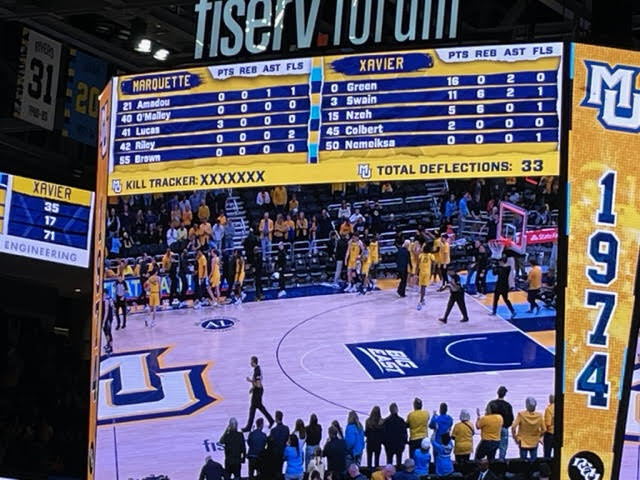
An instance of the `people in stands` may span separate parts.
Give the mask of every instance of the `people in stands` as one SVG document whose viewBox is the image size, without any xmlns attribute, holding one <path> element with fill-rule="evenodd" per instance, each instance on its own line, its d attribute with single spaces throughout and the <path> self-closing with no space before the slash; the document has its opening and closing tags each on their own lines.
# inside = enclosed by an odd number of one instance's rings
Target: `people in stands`
<svg viewBox="0 0 640 480">
<path fill-rule="evenodd" d="M 365 423 L 366 450 L 367 456 L 367 466 L 370 468 L 377 468 L 380 464 L 380 454 L 383 442 L 384 432 L 383 420 L 381 416 L 380 406 L 374 406 L 372 409 L 370 414 Z"/>
<path fill-rule="evenodd" d="M 225 234 L 225 229 L 217 219 L 215 223 L 211 228 L 211 237 L 209 242 L 209 246 L 216 249 L 221 250 L 223 249 L 223 241 Z"/>
<path fill-rule="evenodd" d="M 467 410 L 463 409 L 460 414 L 460 421 L 454 425 L 451 436 L 454 441 L 454 453 L 456 463 L 463 463 L 469 461 L 473 448 L 473 437 L 475 433 L 475 429 L 470 420 L 470 414 Z"/>
<path fill-rule="evenodd" d="M 429 420 L 429 415 L 427 411 L 422 408 L 423 407 L 422 400 L 416 397 L 413 402 L 413 410 L 407 416 L 406 423 L 409 429 L 409 452 L 410 458 L 414 458 L 414 452 L 420 448 L 423 439 L 427 438 L 427 431 Z"/>
<path fill-rule="evenodd" d="M 348 219 L 351 217 L 351 209 L 349 204 L 344 200 L 343 199 L 337 213 L 337 218 L 341 220 Z"/>
<path fill-rule="evenodd" d="M 283 413 L 279 410 L 275 412 L 275 425 L 272 429 L 268 438 L 271 443 L 273 459 L 272 463 L 275 471 L 280 475 L 282 471 L 282 467 L 284 462 L 284 452 L 290 433 L 289 428 L 283 424 Z M 276 477 L 268 477 L 272 479 Z"/>
<path fill-rule="evenodd" d="M 316 215 L 313 215 L 309 224 L 308 232 L 309 248 L 310 252 L 315 255 L 318 253 L 317 243 L 318 235 L 318 220 Z"/>
<path fill-rule="evenodd" d="M 283 454 L 283 459 L 286 463 L 285 480 L 302 480 L 304 472 L 303 465 L 303 453 L 299 443 L 299 438 L 294 434 L 290 434 L 289 438 Z"/>
<path fill-rule="evenodd" d="M 381 469 L 374 472 L 371 477 L 371 480 L 392 480 L 396 474 L 396 470 L 395 466 L 391 465 L 386 465 Z"/>
<path fill-rule="evenodd" d="M 308 221 L 305 217 L 304 212 L 300 211 L 297 214 L 297 218 L 295 224 L 295 241 L 303 241 L 308 240 L 309 236 L 308 235 L 309 226 Z"/>
<path fill-rule="evenodd" d="M 297 214 L 299 210 L 299 202 L 298 202 L 296 193 L 292 193 L 291 198 L 288 203 L 288 211 L 291 215 L 295 217 Z"/>
<path fill-rule="evenodd" d="M 484 457 L 479 460 L 478 464 L 477 471 L 472 473 L 469 477 L 470 480 L 498 480 L 498 477 L 494 473 L 489 470 L 489 458 Z"/>
<path fill-rule="evenodd" d="M 232 417 L 225 431 L 218 441 L 224 446 L 225 460 L 225 470 L 229 476 L 229 480 L 234 479 L 241 479 L 241 465 L 245 462 L 246 452 L 246 448 L 245 441 L 242 434 L 238 430 L 237 420 Z"/>
<path fill-rule="evenodd" d="M 408 458 L 403 462 L 404 469 L 400 471 L 393 476 L 394 480 L 419 480 L 419 477 L 415 470 L 415 462 L 412 458 Z"/>
<path fill-rule="evenodd" d="M 407 440 L 407 427 L 405 421 L 398 415 L 398 407 L 396 403 L 391 403 L 389 407 L 390 414 L 385 418 L 383 426 L 384 435 L 383 436 L 383 444 L 385 448 L 386 459 L 388 464 L 400 465 L 402 462 L 402 456 Z"/>
<path fill-rule="evenodd" d="M 263 431 L 264 425 L 264 421 L 262 418 L 258 418 L 255 425 L 255 429 L 249 433 L 247 440 L 248 450 L 247 454 L 249 474 L 249 479 L 252 480 L 255 478 L 261 478 L 262 474 L 262 469 L 259 461 L 266 445 L 267 440 L 267 436 Z"/>
<path fill-rule="evenodd" d="M 319 446 L 315 446 L 313 452 L 313 456 L 307 456 L 308 462 L 306 468 L 307 473 L 308 473 L 310 478 L 314 478 L 313 477 L 314 472 L 318 473 L 318 478 L 324 479 L 325 475 L 326 468 L 326 464 L 322 455 L 322 450 Z"/>
<path fill-rule="evenodd" d="M 279 213 L 276 218 L 274 225 L 273 237 L 273 241 L 277 243 L 282 241 L 286 241 L 287 239 L 288 225 L 283 215 Z"/>
<path fill-rule="evenodd" d="M 198 220 L 201 222 L 208 221 L 210 218 L 210 210 L 206 203 L 204 198 L 202 198 L 199 205 L 197 213 Z M 178 223 L 180 220 L 180 218 L 178 218 Z"/>
<path fill-rule="evenodd" d="M 271 207 L 271 198 L 267 189 L 262 189 L 257 193 L 256 200 L 256 204 L 262 208 L 264 212 L 268 212 Z"/>
<path fill-rule="evenodd" d="M 511 430 L 514 439 L 519 447 L 521 459 L 529 459 L 532 461 L 537 459 L 538 444 L 542 438 L 545 431 L 543 415 L 536 411 L 537 401 L 532 397 L 527 397 L 525 403 L 526 409 L 518 413 L 512 425 Z"/>
<path fill-rule="evenodd" d="M 429 473 L 429 467 L 431 462 L 431 458 L 430 449 L 431 447 L 429 438 L 423 438 L 421 442 L 420 447 L 413 452 L 413 458 L 415 462 L 415 473 L 420 477 Z"/>
<path fill-rule="evenodd" d="M 362 474 L 359 470 L 359 466 L 355 464 L 350 464 L 347 470 L 347 479 L 350 480 L 367 480 L 367 477 Z"/>
<path fill-rule="evenodd" d="M 481 432 L 481 440 L 476 449 L 475 456 L 476 460 L 486 457 L 493 461 L 500 445 L 501 432 L 503 421 L 502 416 L 495 412 L 493 402 L 488 402 L 485 412 L 485 415 L 481 416 L 480 409 L 476 410 L 477 415 L 476 426 Z"/>
<path fill-rule="evenodd" d="M 287 213 L 285 220 L 286 229 L 285 240 L 288 242 L 293 242 L 295 239 L 295 230 L 296 224 L 292 217 L 290 213 Z"/>
<path fill-rule="evenodd" d="M 305 460 L 308 466 L 314 456 L 320 457 L 320 462 L 322 462 L 322 452 L 320 448 L 320 444 L 322 436 L 322 426 L 318 423 L 318 419 L 315 413 L 312 413 L 309 420 L 309 424 L 305 427 L 306 437 Z M 321 474 L 324 476 L 324 466 Z"/>
<path fill-rule="evenodd" d="M 273 236 L 274 230 L 274 222 L 269 217 L 269 212 L 265 211 L 261 220 L 258 228 L 260 241 L 263 254 L 266 258 L 269 258 L 271 254 L 271 244 Z"/>
<path fill-rule="evenodd" d="M 453 192 L 449 196 L 449 198 L 445 204 L 444 209 L 444 217 L 447 221 L 451 221 L 454 216 L 457 215 L 457 209 L 458 205 L 456 201 L 456 196 Z"/>
<path fill-rule="evenodd" d="M 554 403 L 555 397 L 552 393 L 549 396 L 549 405 L 545 409 L 544 416 L 545 430 L 543 442 L 544 454 L 543 452 L 545 458 L 551 458 L 553 450 L 554 436 Z"/>
<path fill-rule="evenodd" d="M 453 450 L 453 444 L 449 433 L 443 433 L 438 440 L 437 435 L 432 439 L 432 443 L 436 475 L 444 476 L 452 474 L 454 470 L 453 464 L 451 458 L 451 454 Z"/>
<path fill-rule="evenodd" d="M 338 430 L 332 425 L 329 429 L 329 437 L 323 449 L 323 456 L 327 458 L 327 469 L 332 475 L 336 479 L 340 479 L 346 468 L 345 461 L 347 453 L 346 443 L 342 438 L 338 438 Z"/>
<path fill-rule="evenodd" d="M 210 455 L 205 458 L 205 464 L 202 468 L 199 476 L 199 480 L 226 480 L 227 475 L 222 466 L 222 465 L 212 459 Z"/>
<path fill-rule="evenodd" d="M 345 442 L 347 450 L 347 463 L 352 463 L 359 466 L 361 464 L 363 451 L 365 446 L 365 440 L 364 429 L 359 420 L 357 413 L 353 410 L 349 412 L 347 424 L 345 432 Z"/>
<path fill-rule="evenodd" d="M 337 429 L 338 438 L 344 439 L 343 429 L 342 428 L 338 420 L 336 419 L 334 419 L 330 425 Z"/>
<path fill-rule="evenodd" d="M 281 185 L 274 187 L 271 193 L 271 199 L 275 209 L 279 213 L 284 213 L 286 209 L 287 203 L 287 188 Z"/>
<path fill-rule="evenodd" d="M 514 418 L 513 409 L 510 403 L 505 400 L 505 397 L 508 391 L 505 386 L 500 386 L 497 391 L 497 398 L 491 402 L 493 406 L 493 411 L 502 417 L 501 436 L 499 450 L 499 457 L 501 460 L 505 460 L 508 446 L 509 433 L 509 429 L 512 425 Z"/>
</svg>

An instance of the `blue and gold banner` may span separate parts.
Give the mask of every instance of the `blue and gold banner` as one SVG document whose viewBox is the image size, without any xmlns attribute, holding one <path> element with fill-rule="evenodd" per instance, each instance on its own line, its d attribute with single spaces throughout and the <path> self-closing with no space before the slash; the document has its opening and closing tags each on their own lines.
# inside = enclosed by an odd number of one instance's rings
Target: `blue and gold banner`
<svg viewBox="0 0 640 480">
<path fill-rule="evenodd" d="M 560 479 L 588 478 L 606 480 L 632 478 L 632 471 L 620 472 L 620 455 L 629 391 L 624 379 L 633 370 L 629 348 L 635 351 L 633 314 L 640 232 L 640 176 L 637 169 L 637 153 L 640 149 L 640 94 L 638 90 L 639 53 L 578 44 L 573 46 L 572 70 L 573 88 L 571 132 L 569 142 L 568 181 L 568 247 L 564 321 L 562 440 Z"/>
<path fill-rule="evenodd" d="M 98 98 L 108 79 L 108 67 L 106 62 L 98 58 L 74 49 L 70 51 L 70 56 L 66 96 L 64 129 L 62 134 L 78 141 L 90 145 L 96 145 L 97 141 L 98 121 Z"/>
<path fill-rule="evenodd" d="M 449 48 L 378 54 L 345 55 L 212 66 L 114 78 L 114 87 L 110 92 L 114 117 L 109 126 L 109 195 L 120 195 L 227 187 L 420 179 L 558 175 L 559 169 L 560 115 L 562 73 L 562 43 Z"/>
</svg>

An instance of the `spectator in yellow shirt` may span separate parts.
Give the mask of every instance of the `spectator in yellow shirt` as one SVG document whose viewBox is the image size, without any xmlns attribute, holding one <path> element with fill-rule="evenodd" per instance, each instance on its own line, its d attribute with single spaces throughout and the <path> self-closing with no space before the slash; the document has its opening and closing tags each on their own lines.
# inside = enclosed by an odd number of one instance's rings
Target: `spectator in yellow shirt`
<svg viewBox="0 0 640 480">
<path fill-rule="evenodd" d="M 204 199 L 202 199 L 199 206 L 197 214 L 198 218 L 201 222 L 206 221 L 204 220 L 208 221 L 210 217 L 210 211 Z"/>
<path fill-rule="evenodd" d="M 288 210 L 290 214 L 295 216 L 298 212 L 299 208 L 299 203 L 298 201 L 295 193 L 293 193 L 288 203 Z"/>
<path fill-rule="evenodd" d="M 420 448 L 422 440 L 427 437 L 427 428 L 429 420 L 429 415 L 427 411 L 422 409 L 422 400 L 419 398 L 414 398 L 413 405 L 414 410 L 408 414 L 406 422 L 409 429 L 409 453 L 411 458 L 414 458 L 414 451 Z"/>
<path fill-rule="evenodd" d="M 274 226 L 273 237 L 275 242 L 278 243 L 286 240 L 287 230 L 288 232 L 288 226 L 282 214 L 278 214 Z"/>
<path fill-rule="evenodd" d="M 182 223 L 187 224 L 187 225 L 192 223 L 193 217 L 193 213 L 190 206 L 189 202 L 185 202 L 185 208 L 183 212 L 182 213 Z"/>
<path fill-rule="evenodd" d="M 536 460 L 537 454 L 538 444 L 545 431 L 544 421 L 542 415 L 535 411 L 537 403 L 534 397 L 526 397 L 526 410 L 519 412 L 515 419 L 511 429 L 512 435 L 520 447 L 520 458 L 524 460 L 528 457 L 531 461 Z"/>
<path fill-rule="evenodd" d="M 339 231 L 339 235 L 342 236 L 348 236 L 352 234 L 353 232 L 353 227 L 348 219 L 345 219 L 340 226 Z"/>
<path fill-rule="evenodd" d="M 543 440 L 544 456 L 546 458 L 552 458 L 552 454 L 554 437 L 554 396 L 552 393 L 549 397 L 549 404 L 546 408 L 544 414 L 545 431 Z"/>
<path fill-rule="evenodd" d="M 282 186 L 276 186 L 273 190 L 271 195 L 271 199 L 274 206 L 277 212 L 280 213 L 284 212 L 285 208 L 287 204 L 287 192 L 286 187 Z"/>
<path fill-rule="evenodd" d="M 475 430 L 470 420 L 470 415 L 468 411 L 463 409 L 460 414 L 460 421 L 454 425 L 451 436 L 455 442 L 454 450 L 455 460 L 458 464 L 469 461 L 473 448 L 473 437 Z"/>
<path fill-rule="evenodd" d="M 168 273 L 170 269 L 172 257 L 172 253 L 170 249 L 168 248 L 162 258 L 162 263 L 161 261 L 163 272 Z"/>
<path fill-rule="evenodd" d="M 210 223 L 206 220 L 201 223 L 198 232 L 198 236 L 200 245 L 203 246 L 207 245 L 211 237 L 212 232 L 212 228 Z"/>
<path fill-rule="evenodd" d="M 296 223 L 296 241 L 303 241 L 308 239 L 308 221 L 305 217 L 304 212 L 298 212 Z"/>
<path fill-rule="evenodd" d="M 477 414 L 476 426 L 481 432 L 481 441 L 478 445 L 475 455 L 475 461 L 485 457 L 492 461 L 498 449 L 501 436 L 501 432 L 503 421 L 502 416 L 495 412 L 493 404 L 489 403 L 486 408 L 484 416 L 481 416 L 479 408 Z"/>
<path fill-rule="evenodd" d="M 539 295 L 542 284 L 542 271 L 535 258 L 530 259 L 531 268 L 527 277 L 528 283 L 527 300 L 530 304 L 530 308 L 527 312 L 532 314 L 535 310 L 536 315 L 539 312 L 540 308 L 536 301 L 537 296 Z"/>
<path fill-rule="evenodd" d="M 392 480 L 392 479 L 396 473 L 396 468 L 392 465 L 387 465 L 376 471 L 371 475 L 371 480 Z"/>
</svg>

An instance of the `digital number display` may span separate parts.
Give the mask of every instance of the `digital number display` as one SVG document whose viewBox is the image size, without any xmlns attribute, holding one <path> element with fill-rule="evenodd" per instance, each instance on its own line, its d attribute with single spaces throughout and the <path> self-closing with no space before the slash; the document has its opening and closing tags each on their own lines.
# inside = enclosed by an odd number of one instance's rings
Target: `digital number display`
<svg viewBox="0 0 640 480">
<path fill-rule="evenodd" d="M 14 254 L 76 266 L 88 267 L 89 259 L 89 245 L 93 216 L 93 193 L 88 191 L 41 181 L 0 173 L 0 252 Z"/>
<path fill-rule="evenodd" d="M 212 187 L 207 179 L 216 178 L 214 185 L 241 186 L 347 181 L 379 181 L 423 178 L 483 176 L 556 175 L 559 170 L 560 110 L 562 71 L 562 44 L 551 44 L 453 48 L 391 53 L 338 56 L 257 62 L 115 78 L 108 96 L 110 119 L 101 123 L 110 156 L 109 195 Z"/>
</svg>

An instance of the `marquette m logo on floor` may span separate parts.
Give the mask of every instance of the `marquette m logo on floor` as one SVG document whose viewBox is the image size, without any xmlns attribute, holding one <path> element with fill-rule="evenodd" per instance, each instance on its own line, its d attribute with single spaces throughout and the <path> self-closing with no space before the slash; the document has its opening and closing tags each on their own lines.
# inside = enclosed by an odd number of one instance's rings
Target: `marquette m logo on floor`
<svg viewBox="0 0 640 480">
<path fill-rule="evenodd" d="M 206 373 L 211 364 L 206 363 L 194 365 L 164 366 L 163 356 L 169 351 L 171 347 L 164 347 L 128 352 L 117 353 L 101 359 L 100 364 L 98 421 L 99 425 L 190 415 L 219 400 L 210 393 L 207 383 Z"/>
<path fill-rule="evenodd" d="M 597 109 L 599 122 L 607 129 L 637 133 L 640 132 L 640 91 L 636 88 L 640 67 L 635 66 L 619 65 L 611 66 L 606 63 L 586 60 L 585 65 L 587 70 L 586 93 L 581 105 Z"/>
</svg>

